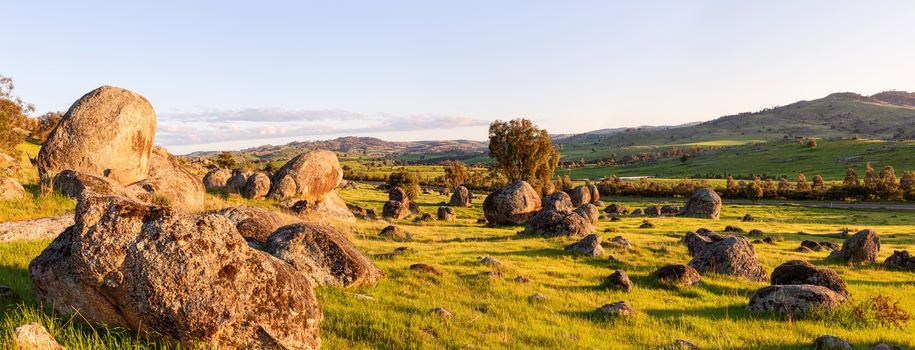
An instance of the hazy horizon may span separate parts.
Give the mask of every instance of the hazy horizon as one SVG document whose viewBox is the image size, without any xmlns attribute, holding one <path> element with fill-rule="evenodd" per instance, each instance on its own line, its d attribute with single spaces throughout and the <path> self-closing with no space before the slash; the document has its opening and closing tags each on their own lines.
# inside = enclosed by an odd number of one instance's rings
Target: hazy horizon
<svg viewBox="0 0 915 350">
<path fill-rule="evenodd" d="M 896 40 L 905 31 L 915 3 L 901 1 L 874 3 L 819 1 L 797 3 L 784 1 L 750 4 L 721 1 L 612 3 L 580 1 L 556 3 L 535 1 L 435 3 L 403 2 L 290 3 L 272 2 L 253 5 L 241 2 L 194 4 L 171 2 L 144 4 L 18 2 L 6 6 L 11 27 L 19 29 L 6 47 L 17 54 L 0 57 L 0 74 L 14 78 L 17 94 L 38 107 L 37 114 L 66 109 L 81 95 L 101 85 L 117 85 L 147 96 L 160 116 L 156 142 L 179 154 L 204 150 L 232 150 L 261 145 L 349 136 L 370 136 L 393 141 L 484 139 L 490 121 L 527 117 L 554 134 L 579 133 L 598 129 L 655 125 L 676 125 L 806 100 L 846 91 L 868 95 L 887 90 L 914 90 L 915 70 L 905 69 L 915 58 L 915 42 Z"/>
</svg>

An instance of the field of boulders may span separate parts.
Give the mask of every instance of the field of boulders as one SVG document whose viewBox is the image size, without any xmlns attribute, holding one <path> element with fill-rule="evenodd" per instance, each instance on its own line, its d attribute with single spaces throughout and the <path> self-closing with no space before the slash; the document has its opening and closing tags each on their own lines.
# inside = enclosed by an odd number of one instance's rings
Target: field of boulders
<svg viewBox="0 0 915 350">
<path fill-rule="evenodd" d="M 488 193 L 474 193 L 463 186 L 411 195 L 403 189 L 344 181 L 341 165 L 333 152 L 314 150 L 296 156 L 274 172 L 230 170 L 211 165 L 201 175 L 155 143 L 156 114 L 148 100 L 128 90 L 105 85 L 77 99 L 32 161 L 38 175 L 24 185 L 12 177 L 0 176 L 0 201 L 13 205 L 58 196 L 72 200 L 75 208 L 63 215 L 0 222 L 0 345 L 5 348 L 172 348 L 177 347 L 281 349 L 356 348 L 752 348 L 891 349 L 915 347 L 915 325 L 910 321 L 915 305 L 915 213 L 905 212 L 726 204 L 714 190 L 701 188 L 690 196 L 653 204 L 602 196 L 597 187 L 588 184 L 543 196 L 522 180 Z"/>
</svg>

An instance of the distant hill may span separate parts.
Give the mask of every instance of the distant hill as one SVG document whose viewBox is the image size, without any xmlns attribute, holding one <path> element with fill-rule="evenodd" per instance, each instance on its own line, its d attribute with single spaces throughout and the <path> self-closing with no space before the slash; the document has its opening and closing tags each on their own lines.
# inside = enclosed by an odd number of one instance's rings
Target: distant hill
<svg viewBox="0 0 915 350">
<path fill-rule="evenodd" d="M 370 137 L 354 137 L 350 136 L 327 140 L 294 142 L 283 145 L 266 145 L 246 149 L 236 152 L 250 158 L 256 158 L 273 161 L 278 160 L 287 160 L 306 151 L 319 149 L 332 151 L 352 157 L 363 158 L 371 158 L 394 157 L 409 154 L 436 154 L 456 158 L 463 158 L 476 156 L 487 150 L 487 144 L 483 142 L 467 140 L 421 141 L 402 142 L 388 141 Z M 185 156 L 191 158 L 204 158 L 213 156 L 222 152 L 195 152 Z"/>
<path fill-rule="evenodd" d="M 896 105 L 905 106 L 915 107 L 915 93 L 902 91 L 887 91 L 876 94 L 871 97 L 877 100 Z"/>
</svg>

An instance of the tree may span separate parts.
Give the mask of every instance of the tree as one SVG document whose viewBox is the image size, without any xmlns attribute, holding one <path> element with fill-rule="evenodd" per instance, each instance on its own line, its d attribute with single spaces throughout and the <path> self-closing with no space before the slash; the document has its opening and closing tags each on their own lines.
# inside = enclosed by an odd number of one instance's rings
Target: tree
<svg viewBox="0 0 915 350">
<path fill-rule="evenodd" d="M 896 175 L 893 167 L 889 165 L 886 165 L 880 174 L 880 182 L 878 186 L 878 191 L 881 198 L 886 199 L 896 199 L 901 194 L 899 193 L 900 185 L 899 180 Z"/>
<path fill-rule="evenodd" d="M 685 164 L 690 159 L 690 155 L 686 153 L 682 154 L 684 155 L 681 155 L 679 160 L 680 160 L 682 164 Z"/>
<path fill-rule="evenodd" d="M 16 146 L 24 141 L 28 122 L 27 113 L 34 111 L 34 106 L 25 102 L 20 98 L 12 94 L 15 88 L 11 78 L 0 75 L 0 153 L 4 153 L 17 154 Z"/>
<path fill-rule="evenodd" d="M 915 200 L 915 171 L 905 171 L 900 182 L 900 187 L 906 200 Z"/>
<path fill-rule="evenodd" d="M 215 161 L 218 166 L 225 169 L 234 169 L 236 166 L 236 162 L 233 156 L 230 152 L 222 152 L 216 157 Z"/>
<path fill-rule="evenodd" d="M 755 177 L 753 181 L 747 183 L 744 189 L 744 192 L 747 198 L 751 200 L 755 203 L 755 202 L 763 197 L 764 191 L 762 182 L 759 177 Z"/>
<path fill-rule="evenodd" d="M 843 181 L 843 186 L 847 189 L 851 189 L 856 187 L 860 185 L 860 182 L 857 176 L 856 172 L 853 168 L 849 167 L 846 172 L 846 175 Z"/>
<path fill-rule="evenodd" d="M 728 196 L 735 196 L 739 193 L 740 189 L 740 187 L 733 177 L 729 175 L 727 178 L 726 183 L 726 191 Z"/>
<path fill-rule="evenodd" d="M 812 149 L 816 149 L 817 147 L 817 141 L 814 139 L 810 139 L 806 141 L 805 146 L 808 148 Z"/>
<path fill-rule="evenodd" d="M 824 178 L 820 175 L 816 175 L 813 180 L 812 192 L 818 197 L 827 192 L 827 187 L 825 183 Z"/>
<path fill-rule="evenodd" d="M 807 180 L 806 175 L 802 173 L 797 176 L 796 185 L 796 191 L 800 196 L 805 196 L 811 192 L 811 186 Z"/>
<path fill-rule="evenodd" d="M 866 169 L 864 181 L 864 188 L 868 194 L 873 194 L 877 192 L 880 183 L 880 179 L 869 161 L 866 165 Z"/>
<path fill-rule="evenodd" d="M 446 186 L 450 189 L 452 189 L 463 184 L 469 179 L 469 173 L 464 163 L 460 161 L 449 161 L 451 160 L 443 162 L 445 175 L 443 179 Z"/>
<path fill-rule="evenodd" d="M 34 142 L 40 144 L 44 143 L 51 133 L 57 126 L 65 113 L 58 111 L 54 112 L 48 112 L 38 117 L 36 122 L 29 135 L 29 138 Z"/>
<path fill-rule="evenodd" d="M 782 176 L 778 185 L 778 187 L 777 191 L 779 196 L 783 198 L 788 198 L 790 194 L 791 190 L 791 185 L 787 177 L 783 176 Z"/>
<path fill-rule="evenodd" d="M 388 188 L 392 189 L 395 187 L 399 187 L 404 190 L 408 198 L 412 200 L 417 199 L 421 191 L 418 177 L 415 173 L 406 171 L 401 171 L 390 174 L 387 181 Z"/>
<path fill-rule="evenodd" d="M 506 122 L 496 120 L 489 127 L 489 153 L 494 162 L 493 166 L 510 182 L 521 180 L 528 182 L 536 189 L 542 193 L 547 187 L 547 183 L 551 180 L 560 158 L 560 153 L 552 144 L 550 136 L 546 130 L 540 129 L 527 119 L 517 119 Z"/>
</svg>

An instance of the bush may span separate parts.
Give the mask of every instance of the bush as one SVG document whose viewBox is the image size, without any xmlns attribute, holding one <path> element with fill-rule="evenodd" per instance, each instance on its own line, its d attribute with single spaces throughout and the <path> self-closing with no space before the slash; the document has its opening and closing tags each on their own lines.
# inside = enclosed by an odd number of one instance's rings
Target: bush
<svg viewBox="0 0 915 350">
<path fill-rule="evenodd" d="M 814 312 L 813 317 L 831 324 L 838 324 L 850 328 L 863 328 L 867 329 L 874 328 L 878 326 L 887 327 L 894 327 L 899 329 L 903 329 L 905 324 L 911 319 L 911 314 L 902 309 L 898 301 L 893 301 L 888 297 L 882 295 L 878 295 L 858 301 L 850 301 L 835 309 L 828 311 Z"/>
<path fill-rule="evenodd" d="M 388 188 L 401 187 L 410 199 L 416 199 L 421 192 L 420 183 L 418 177 L 415 173 L 404 171 L 396 172 L 389 175 L 387 182 Z"/>
</svg>

